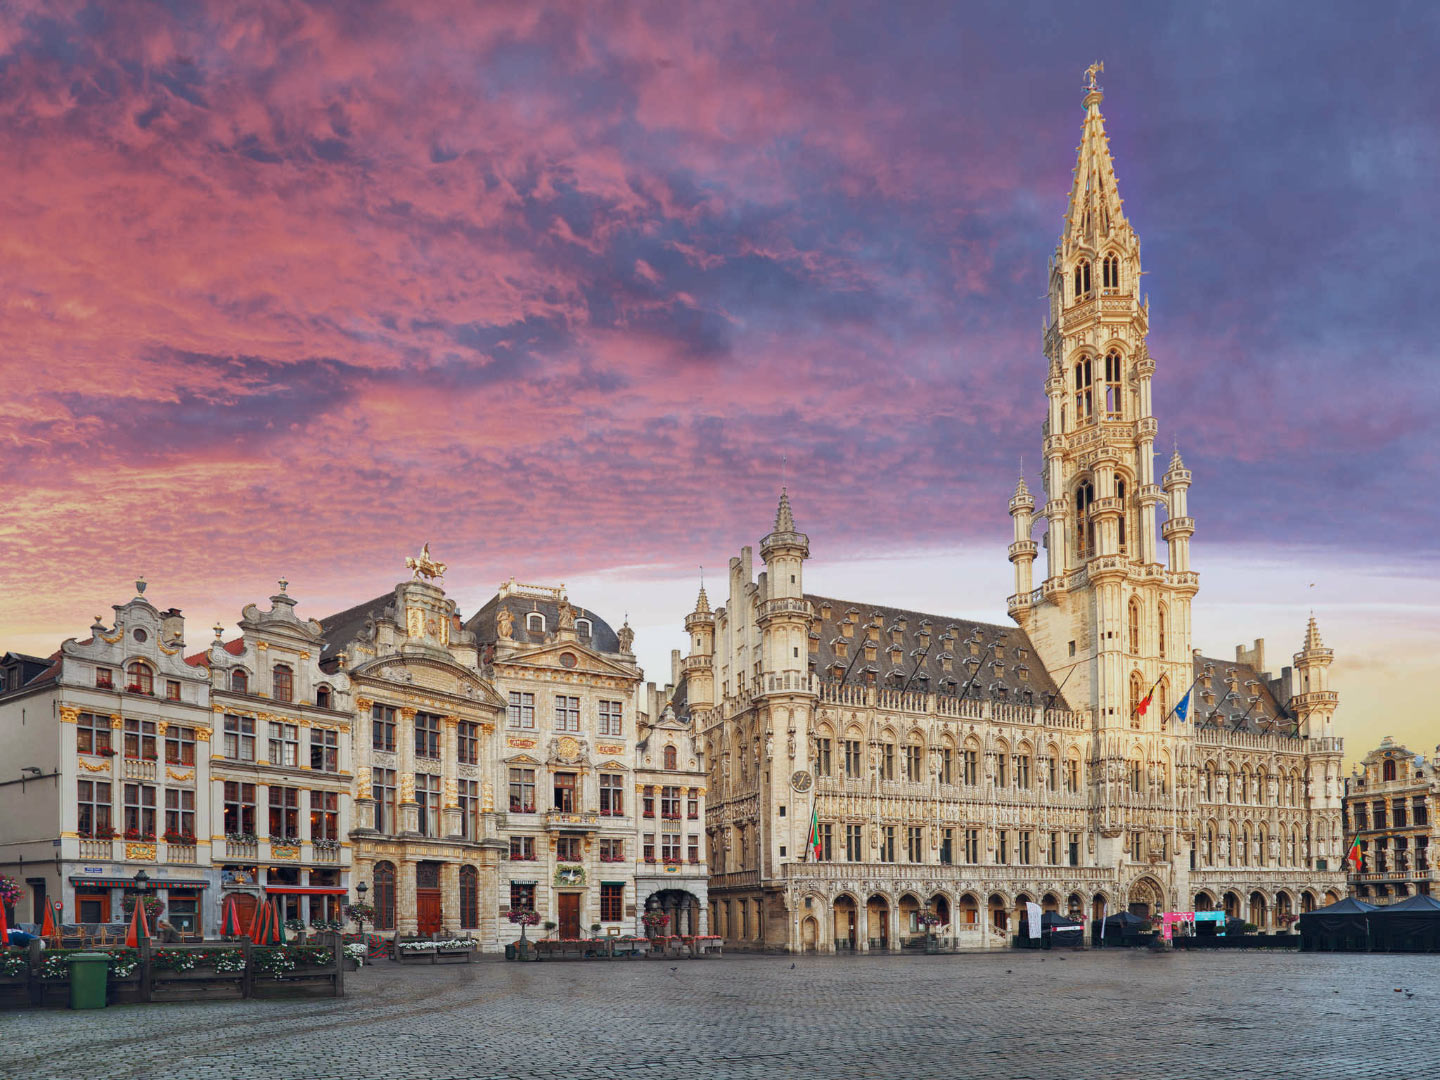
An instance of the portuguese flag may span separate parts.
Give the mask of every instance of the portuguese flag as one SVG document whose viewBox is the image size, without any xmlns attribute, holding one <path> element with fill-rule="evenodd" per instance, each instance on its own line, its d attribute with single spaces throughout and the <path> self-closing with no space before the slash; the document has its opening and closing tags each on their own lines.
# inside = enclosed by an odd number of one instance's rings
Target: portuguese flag
<svg viewBox="0 0 1440 1080">
<path fill-rule="evenodd" d="M 819 831 L 818 814 L 818 806 L 812 803 L 812 818 L 807 845 L 809 857 L 815 861 L 819 861 L 822 857 L 822 850 Z"/>
<path fill-rule="evenodd" d="M 1352 862 L 1355 872 L 1361 872 L 1363 857 L 1357 834 L 1345 858 Z"/>
</svg>

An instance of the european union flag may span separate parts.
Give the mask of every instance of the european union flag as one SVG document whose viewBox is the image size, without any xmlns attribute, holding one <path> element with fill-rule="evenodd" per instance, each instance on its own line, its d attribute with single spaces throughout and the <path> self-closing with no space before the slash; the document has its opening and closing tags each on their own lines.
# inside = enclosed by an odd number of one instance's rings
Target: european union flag
<svg viewBox="0 0 1440 1080">
<path fill-rule="evenodd" d="M 1184 722 L 1187 717 L 1191 691 L 1187 693 L 1177 704 L 1174 710 L 1174 714 L 1178 722 Z"/>
</svg>

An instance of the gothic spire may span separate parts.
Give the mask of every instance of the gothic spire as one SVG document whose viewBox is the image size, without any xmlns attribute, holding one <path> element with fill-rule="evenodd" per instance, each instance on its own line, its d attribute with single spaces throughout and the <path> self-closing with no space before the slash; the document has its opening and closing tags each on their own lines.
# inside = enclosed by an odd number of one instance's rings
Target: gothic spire
<svg viewBox="0 0 1440 1080">
<path fill-rule="evenodd" d="M 774 529 L 774 533 L 794 533 L 796 530 L 786 488 L 782 488 L 782 492 L 779 501 Z"/>
<path fill-rule="evenodd" d="M 1312 614 L 1309 619 L 1303 648 L 1303 652 L 1310 653 L 1322 650 L 1324 647 L 1314 615 Z"/>
<path fill-rule="evenodd" d="M 1085 116 L 1066 218 L 1065 238 L 1072 242 L 1093 245 L 1114 231 L 1128 227 L 1124 216 L 1100 105 L 1104 95 L 1094 80 L 1095 71 L 1104 68 L 1092 64 L 1084 100 Z"/>
<path fill-rule="evenodd" d="M 694 611 L 697 613 L 709 613 L 711 610 L 703 582 L 700 587 L 698 596 Z"/>
</svg>

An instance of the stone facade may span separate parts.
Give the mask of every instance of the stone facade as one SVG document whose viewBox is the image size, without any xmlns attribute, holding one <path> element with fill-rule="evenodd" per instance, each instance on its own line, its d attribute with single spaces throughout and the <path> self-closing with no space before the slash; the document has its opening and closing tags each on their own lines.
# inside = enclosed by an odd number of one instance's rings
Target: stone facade
<svg viewBox="0 0 1440 1080">
<path fill-rule="evenodd" d="M 475 636 L 461 627 L 454 603 L 434 581 L 418 577 L 398 584 L 393 592 L 321 621 L 326 647 L 322 665 L 327 672 L 348 674 L 354 700 L 355 822 L 349 836 L 354 845 L 355 879 L 367 883 L 367 900 L 377 908 L 376 930 L 406 934 L 463 931 L 493 950 L 497 941 L 496 869 L 505 847 L 499 836 L 491 772 L 497 728 L 504 718 L 504 701 L 479 671 Z"/>
<path fill-rule="evenodd" d="M 86 640 L 66 639 L 43 672 L 0 696 L 0 725 L 10 759 L 30 769 L 0 791 L 0 872 L 18 880 L 30 893 L 14 913 L 20 920 L 40 922 L 45 898 L 60 899 L 65 921 L 121 921 L 126 887 L 142 869 L 149 879 L 148 889 L 167 902 L 162 917 L 186 932 L 218 932 L 219 868 L 213 864 L 212 824 L 209 803 L 212 720 L 209 678 L 184 661 L 184 621 L 178 609 L 160 611 L 145 598 L 142 580 L 132 601 L 115 606 L 111 627 L 97 616 Z"/>
<path fill-rule="evenodd" d="M 1234 662 L 1202 656 L 1191 647 L 1191 605 L 1200 583 L 1190 564 L 1189 473 L 1177 451 L 1156 483 L 1147 302 L 1140 295 L 1139 241 L 1123 214 L 1099 107 L 1103 95 L 1091 84 L 1066 225 L 1051 265 L 1050 312 L 1045 331 L 1047 417 L 1042 433 L 1046 503 L 1040 514 L 1023 477 L 1010 500 L 1015 591 L 1007 606 L 1019 629 L 806 594 L 802 580 L 810 546 L 782 495 L 774 529 L 760 543 L 765 570 L 755 579 L 749 547 L 730 563 L 729 602 L 707 622 L 698 608 L 687 620 L 692 649 L 686 672 L 704 676 L 713 701 L 688 693 L 704 737 L 711 795 L 712 913 L 730 942 L 768 948 L 897 948 L 920 931 L 928 907 L 963 946 L 1000 941 L 1026 900 L 1090 915 L 1222 907 L 1270 929 L 1342 892 L 1341 741 L 1332 734 L 1337 695 L 1327 687 L 1330 661 L 1313 619 L 1293 665 L 1276 678 L 1264 669 L 1263 642 L 1237 649 Z M 1036 521 L 1046 524 L 1046 580 L 1033 587 Z"/>
<path fill-rule="evenodd" d="M 1435 777 L 1440 748 L 1430 760 L 1399 745 L 1388 736 L 1362 760 L 1361 765 L 1347 781 L 1345 801 L 1346 834 L 1359 842 L 1362 860 L 1359 870 L 1350 865 L 1349 881 L 1353 896 L 1371 903 L 1386 904 L 1420 893 L 1430 895 L 1440 857 L 1440 832 L 1436 832 L 1440 811 L 1440 781 Z"/>
<path fill-rule="evenodd" d="M 220 871 L 220 902 L 233 897 L 242 923 L 247 923 L 256 903 L 267 897 L 278 898 L 282 917 L 304 922 L 341 921 L 350 885 L 353 769 L 352 758 L 353 707 L 348 676 L 342 671 L 326 672 L 319 666 L 324 643 L 319 622 L 299 618 L 283 580 L 267 611 L 251 603 L 242 610 L 239 637 L 225 642 L 223 625 L 214 626 L 215 638 L 208 649 L 187 659 L 190 664 L 210 677 L 214 733 L 210 746 L 210 785 L 206 795 L 212 856 Z"/>
</svg>

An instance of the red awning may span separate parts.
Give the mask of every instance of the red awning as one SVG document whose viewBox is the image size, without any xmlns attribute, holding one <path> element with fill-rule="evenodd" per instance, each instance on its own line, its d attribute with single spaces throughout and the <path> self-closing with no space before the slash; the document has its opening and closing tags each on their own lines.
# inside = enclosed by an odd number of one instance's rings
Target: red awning
<svg viewBox="0 0 1440 1080">
<path fill-rule="evenodd" d="M 103 889 L 120 888 L 136 890 L 137 886 L 133 878 L 72 875 L 69 879 L 72 884 L 78 887 L 86 886 Z M 207 888 L 209 883 L 202 879 L 185 880 L 177 879 L 160 879 L 150 878 L 146 884 L 147 891 L 154 891 L 160 889 L 200 889 Z"/>
<path fill-rule="evenodd" d="M 349 890 L 342 887 L 302 887 L 280 886 L 266 886 L 266 894 L 305 895 L 347 895 Z"/>
</svg>

